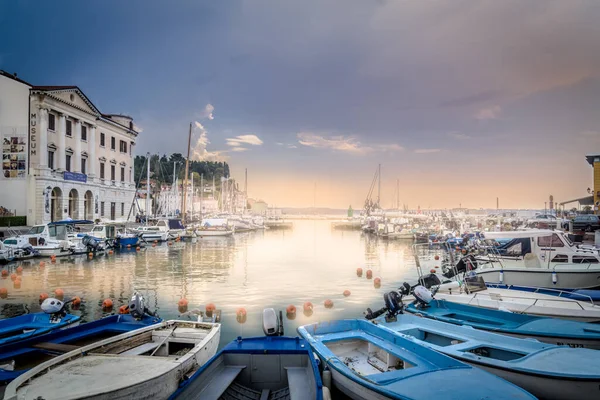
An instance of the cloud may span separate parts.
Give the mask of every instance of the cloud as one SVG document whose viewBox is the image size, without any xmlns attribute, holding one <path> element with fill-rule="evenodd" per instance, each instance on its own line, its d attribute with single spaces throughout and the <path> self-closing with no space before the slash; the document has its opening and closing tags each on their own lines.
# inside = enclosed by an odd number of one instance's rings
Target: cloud
<svg viewBox="0 0 600 400">
<path fill-rule="evenodd" d="M 209 120 L 213 120 L 214 118 L 213 114 L 214 108 L 214 106 L 213 105 L 209 103 L 204 108 L 199 114 L 200 119 L 204 119 L 208 118 Z"/>
<path fill-rule="evenodd" d="M 225 152 L 219 151 L 208 151 L 207 148 L 210 143 L 208 137 L 208 133 L 204 126 L 199 122 L 195 121 L 196 130 L 193 132 L 194 138 L 199 135 L 195 140 L 195 144 L 193 146 L 191 150 L 192 155 L 191 158 L 195 160 L 202 161 L 223 161 L 227 158 L 222 154 Z"/>
<path fill-rule="evenodd" d="M 227 145 L 235 147 L 238 147 L 243 144 L 256 145 L 262 145 L 263 141 L 257 136 L 252 134 L 247 134 L 249 135 L 240 135 L 233 138 L 227 138 L 226 141 L 227 141 Z"/>
<path fill-rule="evenodd" d="M 470 138 L 470 136 L 466 134 L 458 132 L 451 132 L 447 134 L 452 138 L 459 140 L 465 140 Z"/>
<path fill-rule="evenodd" d="M 375 151 L 400 151 L 404 149 L 396 144 L 382 144 L 371 146 L 365 146 L 355 137 L 342 135 L 326 137 L 309 132 L 302 132 L 297 134 L 298 143 L 304 146 L 316 148 L 332 149 L 333 150 L 357 154 L 362 154 Z"/>
<path fill-rule="evenodd" d="M 242 152 L 250 150 L 248 148 L 240 147 L 234 147 L 230 150 L 233 152 Z"/>
<path fill-rule="evenodd" d="M 497 105 L 494 106 L 482 109 L 477 112 L 474 117 L 479 120 L 486 120 L 497 119 L 500 115 L 502 111 L 501 107 Z"/>
<path fill-rule="evenodd" d="M 425 154 L 436 153 L 441 152 L 441 149 L 436 148 L 433 148 L 429 149 L 416 149 L 415 148 L 414 153 L 421 154 Z"/>
</svg>

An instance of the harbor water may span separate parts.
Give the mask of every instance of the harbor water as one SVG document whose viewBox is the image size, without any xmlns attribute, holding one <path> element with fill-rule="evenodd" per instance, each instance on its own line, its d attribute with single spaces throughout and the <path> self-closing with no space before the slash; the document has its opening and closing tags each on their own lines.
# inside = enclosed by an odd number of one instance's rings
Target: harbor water
<svg viewBox="0 0 600 400">
<path fill-rule="evenodd" d="M 81 307 L 72 314 L 81 315 L 84 321 L 91 321 L 112 313 L 101 310 L 103 299 L 110 298 L 114 303 L 113 314 L 120 305 L 126 304 L 134 290 L 145 296 L 149 309 L 157 312 L 164 319 L 191 318 L 180 313 L 177 302 L 182 298 L 189 300 L 188 312 L 196 309 L 204 311 L 206 304 L 213 303 L 221 313 L 223 327 L 220 346 L 237 337 L 262 335 L 261 315 L 264 308 L 271 307 L 283 311 L 285 334 L 295 335 L 298 326 L 312 322 L 348 318 L 361 318 L 366 307 L 381 308 L 383 293 L 417 276 L 412 251 L 412 241 L 387 241 L 363 235 L 360 231 L 333 231 L 329 220 L 298 220 L 290 230 L 268 230 L 239 234 L 229 237 L 199 238 L 196 243 L 173 242 L 170 246 L 164 243 L 138 251 L 132 250 L 93 257 L 83 256 L 59 258 L 52 264 L 49 259 L 38 259 L 3 266 L 12 274 L 22 265 L 21 286 L 17 289 L 9 276 L 0 279 L 0 288 L 7 288 L 8 296 L 0 301 L 0 318 L 7 318 L 29 312 L 40 311 L 39 300 L 40 292 L 52 295 L 57 288 L 64 290 L 66 300 L 78 295 L 83 301 Z M 244 323 L 237 322 L 236 311 L 243 306 L 248 313 Z M 315 305 L 311 316 L 303 314 L 303 304 L 308 301 Z M 297 308 L 296 314 L 287 316 L 285 308 L 291 304 Z M 334 302 L 333 308 L 326 309 L 323 302 L 328 299 Z M 381 288 L 374 287 L 374 277 L 381 277 Z M 373 270 L 373 279 L 366 279 L 367 268 Z M 357 267 L 364 270 L 362 277 L 357 276 Z M 344 296 L 345 289 L 350 291 L 350 296 Z"/>
</svg>

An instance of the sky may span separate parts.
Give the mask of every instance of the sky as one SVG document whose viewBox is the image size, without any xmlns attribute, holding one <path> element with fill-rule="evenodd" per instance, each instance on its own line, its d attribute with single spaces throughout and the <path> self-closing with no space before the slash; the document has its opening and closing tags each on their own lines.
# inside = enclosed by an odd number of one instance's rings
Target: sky
<svg viewBox="0 0 600 400">
<path fill-rule="evenodd" d="M 583 156 L 600 151 L 600 4 L 598 0 L 494 1 L 477 0 L 415 1 L 386 0 L 220 1 L 19 1 L 0 1 L 0 67 L 35 85 L 77 85 L 102 112 L 130 114 L 141 129 L 136 154 L 186 152 L 188 126 L 193 123 L 193 159 L 227 160 L 236 179 L 243 183 L 244 169 L 248 168 L 248 194 L 276 206 L 362 207 L 378 164 L 382 165 L 382 206 L 395 206 L 397 184 L 400 188 L 399 202 L 411 208 L 495 207 L 498 196 L 501 208 L 543 208 L 550 194 L 559 202 L 585 196 L 592 183 L 592 170 Z"/>
</svg>

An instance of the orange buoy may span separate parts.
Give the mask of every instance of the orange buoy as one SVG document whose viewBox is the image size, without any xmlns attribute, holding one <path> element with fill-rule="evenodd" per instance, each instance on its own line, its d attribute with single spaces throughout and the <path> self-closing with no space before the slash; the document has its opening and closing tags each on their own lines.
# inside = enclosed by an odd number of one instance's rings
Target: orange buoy
<svg viewBox="0 0 600 400">
<path fill-rule="evenodd" d="M 328 299 L 324 301 L 324 306 L 329 309 L 333 307 L 334 305 L 333 301 L 330 299 Z"/>
<path fill-rule="evenodd" d="M 109 256 L 110 255 L 113 255 L 114 253 L 114 252 L 112 249 L 108 251 Z"/>
<path fill-rule="evenodd" d="M 47 264 L 43 261 L 40 261 L 39 266 L 39 267 L 44 268 L 46 265 Z"/>
<path fill-rule="evenodd" d="M 372 279 L 372 270 L 368 269 L 366 272 L 366 278 L 368 279 Z"/>
<path fill-rule="evenodd" d="M 81 304 L 81 298 L 78 296 L 76 296 L 72 298 L 72 305 L 75 307 L 79 307 Z"/>
<path fill-rule="evenodd" d="M 154 240 L 155 245 L 157 242 L 158 244 L 158 240 Z"/>
<path fill-rule="evenodd" d="M 54 294 L 57 299 L 62 300 L 64 297 L 64 291 L 62 289 L 58 288 L 56 290 L 55 288 Z"/>
<path fill-rule="evenodd" d="M 439 269 L 439 266 L 436 265 L 434 268 Z"/>
<path fill-rule="evenodd" d="M 136 246 L 136 251 L 140 251 L 141 248 L 138 246 L 137 248 Z"/>
<path fill-rule="evenodd" d="M 212 316 L 212 313 L 216 310 L 216 306 L 212 303 L 208 303 L 206 306 L 206 312 L 208 316 Z"/>
<path fill-rule="evenodd" d="M 313 304 L 309 301 L 308 301 L 303 304 L 303 311 L 306 316 L 308 316 L 312 315 L 313 311 Z"/>
<path fill-rule="evenodd" d="M 467 254 L 467 250 L 465 249 L 463 249 L 462 252 L 463 255 L 466 255 Z"/>
<path fill-rule="evenodd" d="M 438 259 L 439 261 L 439 255 L 435 255 L 434 259 L 437 261 Z"/>
<path fill-rule="evenodd" d="M 18 266 L 16 270 L 17 274 L 22 274 L 23 270 L 23 267 L 22 266 Z"/>
<path fill-rule="evenodd" d="M 351 292 L 348 290 L 344 290 L 343 294 L 346 298 L 347 297 L 351 295 Z"/>
<path fill-rule="evenodd" d="M 293 305 L 288 305 L 286 309 L 286 313 L 289 314 L 296 314 L 296 307 Z"/>
<path fill-rule="evenodd" d="M 381 279 L 380 277 L 376 277 L 374 280 L 374 286 L 375 288 L 379 288 L 381 285 Z"/>
<path fill-rule="evenodd" d="M 363 269 L 361 268 L 357 268 L 356 273 L 358 277 L 361 277 L 363 273 Z"/>
<path fill-rule="evenodd" d="M 53 255 L 51 257 L 51 263 L 56 263 L 56 257 L 57 256 Z"/>
<path fill-rule="evenodd" d="M 6 288 L 2 287 L 1 289 L 0 287 L 0 298 L 4 299 L 6 298 L 8 294 L 8 290 Z"/>
<path fill-rule="evenodd" d="M 17 289 L 21 287 L 21 278 L 16 278 L 18 279 L 15 279 L 13 283 L 13 287 Z"/>
<path fill-rule="evenodd" d="M 171 246 L 173 244 L 170 240 L 168 243 L 167 241 L 168 246 Z"/>
<path fill-rule="evenodd" d="M 430 268 L 430 273 L 432 273 L 432 274 L 436 272 L 436 270 L 432 268 L 431 270 Z"/>
<path fill-rule="evenodd" d="M 187 307 L 188 305 L 188 300 L 185 298 L 181 298 L 178 302 L 178 306 L 181 307 Z"/>
<path fill-rule="evenodd" d="M 118 311 L 120 315 L 121 314 L 129 314 L 129 307 L 127 305 L 124 305 L 120 306 Z"/>
<path fill-rule="evenodd" d="M 112 309 L 113 305 L 112 299 L 108 298 L 104 300 L 102 304 L 102 308 L 105 310 L 109 310 Z"/>
<path fill-rule="evenodd" d="M 157 245 L 158 244 L 154 243 L 153 242 L 152 247 L 156 247 Z"/>
<path fill-rule="evenodd" d="M 245 308 L 241 307 L 242 308 L 238 308 L 236 312 L 236 319 L 238 323 L 242 324 L 246 322 L 247 318 L 247 312 Z"/>
<path fill-rule="evenodd" d="M 44 292 L 39 295 L 39 301 L 40 303 L 49 298 L 49 295 L 46 293 Z"/>
<path fill-rule="evenodd" d="M 1 272 L 1 276 L 3 277 L 7 277 L 9 275 L 9 271 L 5 269 L 4 268 Z"/>
<path fill-rule="evenodd" d="M 14 273 L 12 273 L 11 276 L 11 280 L 14 281 L 17 279 L 17 275 Z"/>
<path fill-rule="evenodd" d="M 455 250 L 456 248 L 456 251 L 460 250 L 460 247 L 458 246 L 456 246 Z"/>
</svg>

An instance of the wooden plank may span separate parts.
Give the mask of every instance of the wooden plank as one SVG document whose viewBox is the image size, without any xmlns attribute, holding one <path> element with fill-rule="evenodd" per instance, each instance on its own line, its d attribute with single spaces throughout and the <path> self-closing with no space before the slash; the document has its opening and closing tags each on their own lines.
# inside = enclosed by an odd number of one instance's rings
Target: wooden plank
<svg viewBox="0 0 600 400">
<path fill-rule="evenodd" d="M 43 342 L 33 345 L 32 347 L 39 349 L 52 351 L 65 353 L 81 348 L 81 346 L 72 345 L 64 344 L 60 344 L 47 342 Z"/>
<path fill-rule="evenodd" d="M 97 349 L 93 349 L 92 352 L 96 354 L 119 354 L 133 348 L 149 342 L 152 340 L 152 331 L 147 331 L 130 338 L 108 344 Z"/>
<path fill-rule="evenodd" d="M 221 372 L 216 375 L 200 394 L 199 398 L 214 399 L 218 399 L 227 389 L 245 367 L 246 366 L 226 366 Z"/>
<path fill-rule="evenodd" d="M 286 367 L 290 396 L 290 400 L 299 400 L 304 399 L 308 397 L 309 380 L 307 374 L 306 368 L 300 367 Z"/>
<path fill-rule="evenodd" d="M 140 355 L 146 353 L 155 349 L 160 345 L 160 343 L 152 342 L 150 342 L 133 348 L 129 350 L 122 352 L 121 355 Z"/>
</svg>

